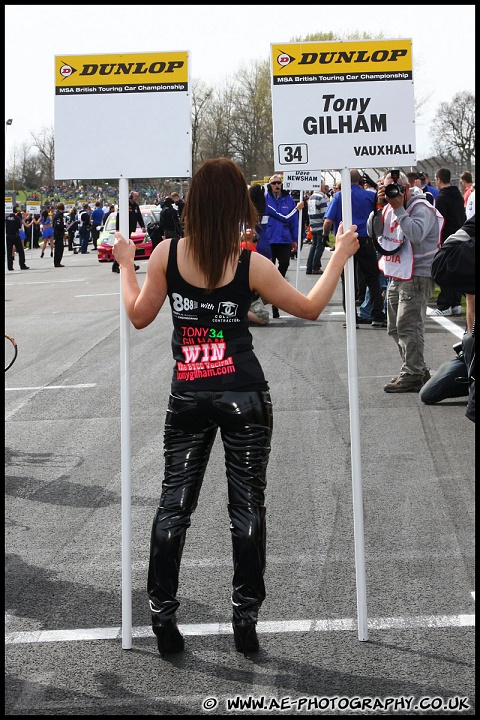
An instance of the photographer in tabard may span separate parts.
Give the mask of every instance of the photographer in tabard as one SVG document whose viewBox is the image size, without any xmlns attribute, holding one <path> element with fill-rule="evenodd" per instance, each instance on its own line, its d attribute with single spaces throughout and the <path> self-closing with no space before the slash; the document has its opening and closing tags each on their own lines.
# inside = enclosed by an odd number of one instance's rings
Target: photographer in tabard
<svg viewBox="0 0 480 720">
<path fill-rule="evenodd" d="M 427 304 L 432 295 L 434 284 L 430 274 L 434 256 L 440 243 L 440 234 L 444 218 L 428 201 L 424 194 L 411 196 L 407 175 L 396 169 L 390 171 L 377 186 L 377 196 L 372 225 L 376 247 L 382 254 L 379 265 L 385 276 L 392 278 L 387 290 L 387 331 L 398 347 L 402 363 L 398 375 L 383 387 L 386 393 L 418 392 L 430 377 L 424 358 L 424 332 Z"/>
</svg>

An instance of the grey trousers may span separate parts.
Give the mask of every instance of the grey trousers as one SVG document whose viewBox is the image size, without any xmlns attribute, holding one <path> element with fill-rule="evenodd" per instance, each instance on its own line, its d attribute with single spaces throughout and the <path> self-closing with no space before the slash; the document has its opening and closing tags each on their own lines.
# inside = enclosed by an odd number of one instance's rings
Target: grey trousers
<svg viewBox="0 0 480 720">
<path fill-rule="evenodd" d="M 408 379 L 421 379 L 427 368 L 424 358 L 424 335 L 427 305 L 432 295 L 434 284 L 432 278 L 415 276 L 409 281 L 392 279 L 387 289 L 387 331 L 397 345 L 402 361 L 400 375 L 412 376 Z"/>
</svg>

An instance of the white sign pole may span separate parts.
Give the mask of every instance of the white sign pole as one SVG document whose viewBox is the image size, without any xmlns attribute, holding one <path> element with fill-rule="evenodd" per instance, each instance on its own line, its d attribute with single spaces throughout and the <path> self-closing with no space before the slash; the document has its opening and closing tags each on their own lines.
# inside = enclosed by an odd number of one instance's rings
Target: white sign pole
<svg viewBox="0 0 480 720">
<path fill-rule="evenodd" d="M 301 239 L 302 227 L 302 216 L 303 210 L 298 210 L 298 224 L 297 247 L 297 256 L 296 279 L 296 283 L 295 287 L 298 289 L 299 282 L 300 260 Z M 300 190 L 300 201 L 302 201 L 304 196 L 303 190 Z"/>
<path fill-rule="evenodd" d="M 321 189 L 321 172 L 313 173 L 309 171 L 295 171 L 293 172 L 285 171 L 283 178 L 283 188 L 290 191 L 295 190 L 300 190 L 300 201 L 304 200 L 304 188 L 315 189 Z M 303 210 L 299 211 L 299 219 L 297 245 L 296 289 L 298 290 L 300 265 L 300 256 Z"/>
<path fill-rule="evenodd" d="M 120 271 L 120 362 L 121 384 L 121 506 L 122 528 L 122 649 L 132 649 L 132 590 L 131 567 L 131 440 L 130 385 L 130 349 L 129 334 L 130 324 L 122 297 L 122 275 Z M 119 230 L 125 238 L 129 238 L 129 225 L 128 214 L 129 210 L 128 187 L 128 179 L 119 178 Z"/>
<path fill-rule="evenodd" d="M 347 355 L 350 425 L 354 526 L 355 561 L 356 571 L 357 613 L 358 639 L 362 641 L 368 640 L 365 559 L 364 544 L 363 509 L 360 433 L 357 362 L 355 290 L 354 279 L 354 258 L 350 257 L 345 266 L 344 275 L 347 336 Z M 342 197 L 342 214 L 344 230 L 352 226 L 351 188 L 350 169 L 341 169 Z"/>
</svg>

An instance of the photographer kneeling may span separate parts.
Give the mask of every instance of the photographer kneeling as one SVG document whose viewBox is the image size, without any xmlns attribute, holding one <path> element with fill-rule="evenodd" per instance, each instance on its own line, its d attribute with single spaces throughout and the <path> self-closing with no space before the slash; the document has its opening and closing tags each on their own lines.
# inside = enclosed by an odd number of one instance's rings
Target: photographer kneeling
<svg viewBox="0 0 480 720">
<path fill-rule="evenodd" d="M 469 393 L 468 368 L 463 344 L 463 340 L 453 345 L 453 349 L 456 353 L 455 357 L 443 363 L 435 373 L 421 389 L 419 395 L 420 400 L 426 404 L 436 404 L 448 398 L 468 397 Z M 467 340 L 469 336 L 467 332 L 465 336 Z"/>
<path fill-rule="evenodd" d="M 454 358 L 443 363 L 421 390 L 419 397 L 425 404 L 435 404 L 447 398 L 468 397 L 467 408 L 465 414 L 468 419 L 475 423 L 475 280 L 475 216 L 473 216 L 455 233 L 449 236 L 437 251 L 432 266 L 432 276 L 435 281 L 440 281 L 446 287 L 452 287 L 466 296 L 466 329 L 461 342 L 455 344 L 453 348 L 458 355 Z"/>
</svg>

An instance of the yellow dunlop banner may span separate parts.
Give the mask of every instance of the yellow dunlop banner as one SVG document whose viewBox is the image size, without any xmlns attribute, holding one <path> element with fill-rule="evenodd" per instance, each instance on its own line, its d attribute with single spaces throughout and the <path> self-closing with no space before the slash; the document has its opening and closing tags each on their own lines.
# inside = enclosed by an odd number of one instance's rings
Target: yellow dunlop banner
<svg viewBox="0 0 480 720">
<path fill-rule="evenodd" d="M 108 55 L 97 54 L 93 55 L 55 56 L 55 95 L 95 93 L 101 94 L 120 93 L 138 93 L 184 91 L 188 90 L 188 52 L 151 52 Z"/>
<path fill-rule="evenodd" d="M 407 80 L 412 78 L 412 49 L 410 40 L 401 40 L 335 42 L 297 43 L 272 44 L 272 72 L 274 84 L 287 83 L 303 83 L 308 82 L 325 83 L 343 81 L 363 81 Z"/>
</svg>

